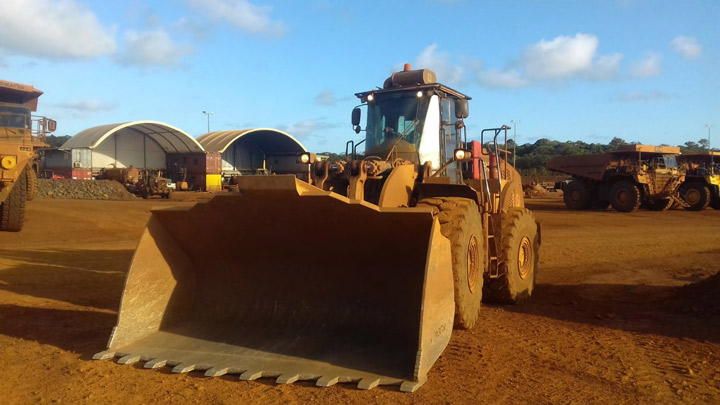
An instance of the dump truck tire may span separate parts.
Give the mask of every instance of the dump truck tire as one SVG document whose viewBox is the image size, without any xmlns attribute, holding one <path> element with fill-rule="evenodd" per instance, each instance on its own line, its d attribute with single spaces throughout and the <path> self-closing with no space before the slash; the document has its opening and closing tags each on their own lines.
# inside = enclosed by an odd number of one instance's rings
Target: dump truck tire
<svg viewBox="0 0 720 405">
<path fill-rule="evenodd" d="M 535 286 L 538 269 L 539 255 L 539 238 L 536 221 L 531 211 L 525 208 L 513 208 L 503 215 L 501 252 L 499 252 L 501 259 L 501 277 L 492 279 L 486 277 L 484 293 L 487 302 L 503 304 L 521 304 L 528 301 L 531 297 Z"/>
<path fill-rule="evenodd" d="M 697 181 L 693 181 L 682 185 L 681 184 L 680 191 L 681 196 L 690 206 L 685 208 L 686 210 L 695 211 L 703 210 L 709 206 L 711 201 L 711 195 L 709 187 L 704 183 Z"/>
<path fill-rule="evenodd" d="M 710 208 L 711 207 L 716 210 L 720 210 L 720 196 L 716 196 L 711 200 L 710 204 Z"/>
<path fill-rule="evenodd" d="M 634 182 L 627 180 L 621 180 L 612 185 L 610 192 L 610 202 L 614 209 L 619 212 L 630 212 L 635 211 L 640 207 L 642 200 L 640 191 L 638 187 Z"/>
<path fill-rule="evenodd" d="M 565 204 L 569 209 L 580 210 L 584 210 L 590 208 L 591 199 L 591 195 L 586 184 L 579 180 L 573 180 L 566 185 L 563 191 L 563 197 Z"/>
<path fill-rule="evenodd" d="M 664 211 L 670 209 L 673 205 L 674 201 L 670 198 L 667 198 L 663 199 L 659 199 L 651 203 L 648 203 L 648 207 L 650 210 L 657 211 Z"/>
<path fill-rule="evenodd" d="M 27 176 L 27 201 L 33 200 L 37 194 L 38 188 L 38 182 L 36 172 L 29 165 L 26 170 Z"/>
<path fill-rule="evenodd" d="M 420 200 L 417 205 L 431 207 L 436 215 L 441 226 L 441 233 L 451 241 L 451 250 L 455 297 L 455 327 L 459 329 L 471 329 L 477 320 L 482 299 L 483 287 L 483 275 L 485 251 L 484 240 L 482 229 L 482 217 L 475 202 L 469 199 L 456 197 L 440 197 Z"/>
<path fill-rule="evenodd" d="M 27 173 L 23 171 L 17 180 L 5 202 L 0 205 L 0 230 L 5 231 L 17 232 L 21 230 L 23 226 L 25 209 L 25 205 L 27 197 Z"/>
</svg>

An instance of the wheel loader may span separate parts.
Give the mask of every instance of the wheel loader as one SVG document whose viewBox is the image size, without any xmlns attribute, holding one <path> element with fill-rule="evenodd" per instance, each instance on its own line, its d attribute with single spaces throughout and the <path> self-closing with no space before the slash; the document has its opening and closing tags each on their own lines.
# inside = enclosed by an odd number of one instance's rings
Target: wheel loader
<svg viewBox="0 0 720 405">
<path fill-rule="evenodd" d="M 36 111 L 38 99 L 43 93 L 32 86 L 0 80 L 0 231 L 19 231 L 23 228 L 26 201 L 31 200 L 37 192 L 37 180 L 36 149 L 50 146 L 45 143 L 45 135 L 55 130 L 57 122 L 43 117 L 33 117 L 30 113 Z"/>
<path fill-rule="evenodd" d="M 609 205 L 618 212 L 633 212 L 643 205 L 652 210 L 667 210 L 674 204 L 687 206 L 686 202 L 681 198 L 678 190 L 685 177 L 684 173 L 678 166 L 676 158 L 680 151 L 679 147 L 632 144 L 619 146 L 617 150 L 602 154 L 598 154 L 552 157 L 545 167 L 550 170 L 571 175 L 573 180 L 563 186 L 563 198 L 567 207 L 574 210 L 597 209 L 607 209 Z"/>
<path fill-rule="evenodd" d="M 238 176 L 238 192 L 220 194 L 193 207 L 154 209 L 129 269 L 119 312 L 107 349 L 95 355 L 96 359 L 118 358 L 120 364 L 143 362 L 145 368 L 171 366 L 177 374 L 201 369 L 208 377 L 236 373 L 242 381 L 271 376 L 278 384 L 310 379 L 319 387 L 349 382 L 364 390 L 380 385 L 398 385 L 401 391 L 416 391 L 426 380 L 429 369 L 447 347 L 453 328 L 469 329 L 477 322 L 481 301 L 512 304 L 528 300 L 533 293 L 538 267 L 540 227 L 523 202 L 520 176 L 507 162 L 508 152 L 500 150 L 498 136 L 507 137 L 507 126 L 482 131 L 479 141 L 467 141 L 464 126 L 470 97 L 437 82 L 433 71 L 407 69 L 393 74 L 381 88 L 356 94 L 362 104 L 351 112 L 355 133 L 365 132 L 364 140 L 348 142 L 346 162 L 317 161 L 310 152 L 298 156 L 298 161 L 308 165 L 309 182 L 290 175 Z M 367 115 L 365 128 L 360 125 L 363 108 Z M 358 144 L 365 144 L 364 154 L 357 153 Z"/>
</svg>

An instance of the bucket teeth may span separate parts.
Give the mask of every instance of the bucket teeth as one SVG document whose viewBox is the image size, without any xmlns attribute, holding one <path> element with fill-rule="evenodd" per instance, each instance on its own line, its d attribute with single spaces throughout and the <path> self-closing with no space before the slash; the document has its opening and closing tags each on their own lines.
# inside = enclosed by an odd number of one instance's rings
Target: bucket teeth
<svg viewBox="0 0 720 405">
<path fill-rule="evenodd" d="M 321 387 L 328 387 L 336 384 L 340 381 L 338 376 L 323 376 L 318 379 L 316 383 L 316 386 Z"/>
<path fill-rule="evenodd" d="M 174 373 L 187 373 L 196 369 L 196 365 L 195 364 L 185 363 L 181 363 L 173 368 L 172 371 Z"/>
<path fill-rule="evenodd" d="M 281 384 L 288 384 L 293 383 L 299 380 L 301 375 L 297 374 L 282 374 L 276 379 L 276 383 Z"/>
<path fill-rule="evenodd" d="M 380 383 L 380 379 L 378 378 L 364 378 L 359 381 L 358 385 L 358 389 L 364 390 L 368 390 L 377 387 Z"/>
<path fill-rule="evenodd" d="M 252 381 L 257 379 L 263 377 L 263 372 L 259 370 L 248 370 L 244 372 L 239 376 L 240 381 L 241 380 L 246 381 Z"/>
<path fill-rule="evenodd" d="M 138 355 L 127 355 L 117 360 L 118 364 L 120 364 L 127 365 L 136 363 L 141 360 L 142 356 Z"/>
<path fill-rule="evenodd" d="M 207 370 L 204 375 L 208 377 L 218 377 L 227 374 L 229 370 L 228 368 L 218 368 L 214 367 Z"/>
<path fill-rule="evenodd" d="M 117 357 L 117 364 L 134 364 L 141 361 L 145 362 L 144 368 L 153 369 L 170 366 L 173 373 L 187 373 L 193 371 L 201 371 L 205 370 L 204 375 L 208 377 L 217 377 L 228 374 L 239 375 L 239 380 L 250 381 L 262 378 L 275 378 L 276 384 L 291 384 L 298 381 L 315 381 L 315 385 L 319 387 L 329 387 L 339 383 L 356 383 L 358 389 L 367 390 L 374 388 L 380 385 L 399 385 L 400 391 L 407 392 L 414 392 L 425 383 L 426 378 L 419 381 L 408 381 L 370 376 L 361 378 L 333 374 L 323 375 L 298 373 L 293 371 L 285 372 L 257 369 L 247 369 L 235 367 L 223 366 L 214 367 L 200 363 L 180 362 L 163 358 L 157 358 L 108 350 L 96 354 L 92 357 L 97 360 L 103 360 Z"/>
<path fill-rule="evenodd" d="M 164 367 L 167 363 L 167 359 L 154 359 L 145 363 L 144 368 L 149 369 L 154 369 Z"/>
<path fill-rule="evenodd" d="M 108 351 L 103 351 L 95 354 L 92 359 L 99 360 L 105 360 L 114 358 L 116 353 L 115 351 L 107 350 Z"/>
</svg>

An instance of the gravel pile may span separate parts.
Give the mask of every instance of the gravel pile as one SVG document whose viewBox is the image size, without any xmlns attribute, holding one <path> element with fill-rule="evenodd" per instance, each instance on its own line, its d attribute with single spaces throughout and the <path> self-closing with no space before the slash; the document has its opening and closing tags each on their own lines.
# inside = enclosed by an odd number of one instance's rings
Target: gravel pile
<svg viewBox="0 0 720 405">
<path fill-rule="evenodd" d="M 38 191 L 37 198 L 81 199 L 98 200 L 132 200 L 138 198 L 127 191 L 123 185 L 115 181 L 109 180 L 83 180 L 61 179 L 38 179 Z"/>
<path fill-rule="evenodd" d="M 684 286 L 680 288 L 674 300 L 669 303 L 678 311 L 693 313 L 706 317 L 715 317 L 720 316 L 720 271 L 718 273 L 701 281 Z"/>
</svg>

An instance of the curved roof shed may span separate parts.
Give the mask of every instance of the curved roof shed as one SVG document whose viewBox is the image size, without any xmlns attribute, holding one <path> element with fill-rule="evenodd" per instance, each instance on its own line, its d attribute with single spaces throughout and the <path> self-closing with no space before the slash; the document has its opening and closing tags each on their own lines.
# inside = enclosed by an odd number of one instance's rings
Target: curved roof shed
<svg viewBox="0 0 720 405">
<path fill-rule="evenodd" d="M 115 134 L 121 135 L 126 134 L 140 134 L 149 137 L 158 144 L 159 147 L 167 153 L 177 153 L 204 152 L 203 148 L 197 140 L 184 131 L 171 125 L 155 121 L 135 121 L 123 123 L 102 125 L 86 129 L 72 137 L 62 145 L 61 149 L 82 148 L 95 149 L 107 139 Z"/>
<path fill-rule="evenodd" d="M 260 128 L 256 129 L 250 129 L 212 132 L 202 135 L 197 139 L 207 152 L 218 152 L 223 153 L 236 141 L 240 139 L 251 141 L 267 152 L 283 152 L 288 153 L 292 152 L 301 153 L 306 152 L 305 148 L 302 144 L 289 134 L 282 131 L 270 128 Z"/>
<path fill-rule="evenodd" d="M 279 130 L 268 128 L 210 132 L 197 138 L 207 152 L 222 153 L 222 173 L 227 174 L 252 174 L 269 172 L 278 174 L 303 173 L 307 171 L 307 167 L 297 164 L 297 156 L 306 151 L 305 147 L 291 135 Z"/>
<path fill-rule="evenodd" d="M 135 121 L 123 123 L 102 125 L 86 129 L 67 140 L 60 149 L 72 149 L 74 154 L 80 157 L 76 167 L 91 168 L 95 170 L 111 167 L 119 168 L 132 166 L 140 168 L 151 168 L 164 169 L 167 165 L 167 153 L 204 153 L 204 149 L 197 140 L 179 128 L 158 121 Z"/>
</svg>

